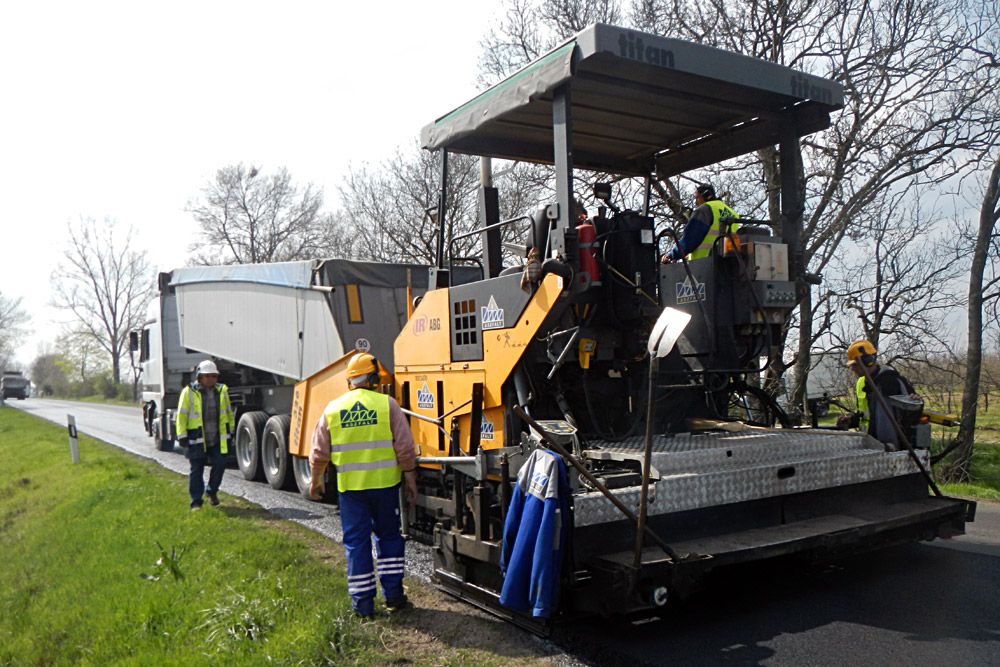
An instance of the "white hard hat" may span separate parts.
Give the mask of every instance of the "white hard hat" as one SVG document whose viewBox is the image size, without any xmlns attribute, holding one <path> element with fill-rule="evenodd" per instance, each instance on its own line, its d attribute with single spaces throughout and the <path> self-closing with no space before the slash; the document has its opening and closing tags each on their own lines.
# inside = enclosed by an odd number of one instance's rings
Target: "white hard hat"
<svg viewBox="0 0 1000 667">
<path fill-rule="evenodd" d="M 210 360 L 205 360 L 198 364 L 197 373 L 198 376 L 205 375 L 218 375 L 219 373 L 215 363 Z"/>
</svg>

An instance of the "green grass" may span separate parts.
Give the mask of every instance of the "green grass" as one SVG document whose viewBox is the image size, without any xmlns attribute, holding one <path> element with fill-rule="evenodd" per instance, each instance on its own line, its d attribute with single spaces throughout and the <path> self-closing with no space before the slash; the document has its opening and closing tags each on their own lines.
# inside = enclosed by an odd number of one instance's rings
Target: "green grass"
<svg viewBox="0 0 1000 667">
<path fill-rule="evenodd" d="M 1000 444 L 979 439 L 979 431 L 977 428 L 977 440 L 974 447 L 970 475 L 970 482 L 965 484 L 940 484 L 941 491 L 948 495 L 990 500 L 1000 500 Z"/>
<path fill-rule="evenodd" d="M 977 411 L 975 440 L 969 484 L 940 484 L 941 491 L 948 495 L 990 500 L 1000 500 L 1000 395 L 992 391 L 989 396 L 989 406 L 987 411 L 986 404 L 981 395 Z M 933 426 L 932 451 L 939 451 L 954 439 L 958 431 L 957 427 L 945 427 Z M 957 414 L 961 409 L 960 401 L 953 411 Z M 930 403 L 929 407 L 943 410 L 945 406 L 936 406 Z M 947 459 L 937 467 L 949 465 Z"/>
<path fill-rule="evenodd" d="M 435 636 L 420 635 L 424 650 L 413 653 L 410 637 L 420 631 L 398 617 L 365 623 L 351 614 L 340 547 L 299 526 L 278 520 L 251 504 L 223 495 L 223 507 L 189 512 L 185 479 L 86 436 L 80 438 L 81 464 L 71 465 L 65 430 L 9 408 L 0 410 L 0 650 L 0 665 L 96 664 L 190 665 L 195 664 L 383 664 L 402 661 L 408 664 L 502 664 L 504 659 L 487 651 L 440 644 Z"/>
</svg>

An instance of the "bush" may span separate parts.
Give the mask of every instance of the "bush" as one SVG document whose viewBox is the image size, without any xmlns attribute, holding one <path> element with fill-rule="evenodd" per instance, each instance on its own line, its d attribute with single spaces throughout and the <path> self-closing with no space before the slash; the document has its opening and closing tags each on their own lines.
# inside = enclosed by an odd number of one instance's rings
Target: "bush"
<svg viewBox="0 0 1000 667">
<path fill-rule="evenodd" d="M 132 383 L 124 382 L 116 386 L 116 395 L 114 396 L 117 400 L 127 402 L 135 400 Z"/>
<path fill-rule="evenodd" d="M 115 383 L 109 372 L 96 377 L 92 380 L 93 394 L 98 395 L 106 399 L 116 399 L 118 386 Z"/>
</svg>

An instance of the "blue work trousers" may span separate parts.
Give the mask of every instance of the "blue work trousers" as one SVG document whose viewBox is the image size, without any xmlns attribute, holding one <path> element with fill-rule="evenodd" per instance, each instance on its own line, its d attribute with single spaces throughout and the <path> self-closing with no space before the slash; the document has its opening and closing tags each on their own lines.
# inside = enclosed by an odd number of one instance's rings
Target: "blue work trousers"
<svg viewBox="0 0 1000 667">
<path fill-rule="evenodd" d="M 403 598 L 404 549 L 405 543 L 400 533 L 399 492 L 400 484 L 388 488 L 357 491 L 343 491 L 339 493 L 339 505 L 347 563 L 348 590 L 354 610 L 360 615 L 369 616 L 374 613 L 374 599 L 376 594 L 375 569 L 372 558 L 371 536 L 374 531 L 377 557 L 377 573 L 384 597 L 388 602 Z"/>
<path fill-rule="evenodd" d="M 211 466 L 207 491 L 210 495 L 218 492 L 223 478 L 226 466 L 226 456 L 221 454 L 219 445 L 207 448 L 202 456 L 200 451 L 187 452 L 190 464 L 189 483 L 189 492 L 191 499 L 191 507 L 200 507 L 203 503 L 203 496 L 206 491 L 204 479 L 204 470 L 207 463 Z"/>
</svg>

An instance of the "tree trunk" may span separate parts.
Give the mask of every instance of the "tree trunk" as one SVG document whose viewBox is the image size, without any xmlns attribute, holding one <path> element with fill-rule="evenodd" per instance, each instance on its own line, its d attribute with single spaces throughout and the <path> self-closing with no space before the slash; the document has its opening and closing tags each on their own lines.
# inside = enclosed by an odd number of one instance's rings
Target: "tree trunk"
<svg viewBox="0 0 1000 667">
<path fill-rule="evenodd" d="M 983 280 L 988 257 L 990 243 L 1000 212 L 997 205 L 1000 198 L 1000 157 L 998 157 L 990 176 L 980 213 L 979 225 L 970 272 L 968 296 L 968 332 L 966 374 L 964 386 L 960 427 L 956 440 L 958 446 L 949 475 L 952 481 L 967 483 L 972 461 L 979 390 L 982 366 Z"/>
<path fill-rule="evenodd" d="M 796 406 L 806 415 L 806 388 L 811 360 L 810 353 L 813 320 L 811 287 L 805 291 L 805 295 L 799 305 L 799 313 L 800 317 L 799 328 L 798 349 L 794 366 L 794 379 L 791 391 L 791 403 Z"/>
</svg>

